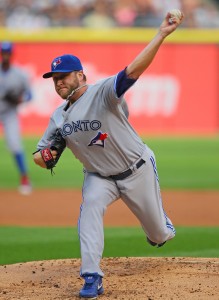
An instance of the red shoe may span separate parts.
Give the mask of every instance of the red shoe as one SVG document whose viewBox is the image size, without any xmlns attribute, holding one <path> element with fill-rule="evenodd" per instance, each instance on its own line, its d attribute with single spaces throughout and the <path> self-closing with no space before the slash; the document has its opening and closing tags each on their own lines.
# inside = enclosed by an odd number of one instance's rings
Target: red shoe
<svg viewBox="0 0 219 300">
<path fill-rule="evenodd" d="M 32 188 L 31 184 L 27 175 L 22 175 L 20 181 L 20 185 L 18 189 L 21 194 L 23 195 L 27 195 L 31 194 L 32 190 Z"/>
</svg>

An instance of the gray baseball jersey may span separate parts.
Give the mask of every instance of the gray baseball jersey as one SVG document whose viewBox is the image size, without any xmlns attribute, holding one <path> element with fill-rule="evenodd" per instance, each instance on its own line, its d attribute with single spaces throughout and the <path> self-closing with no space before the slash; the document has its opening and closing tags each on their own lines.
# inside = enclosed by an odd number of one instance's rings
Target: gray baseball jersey
<svg viewBox="0 0 219 300">
<path fill-rule="evenodd" d="M 19 122 L 17 112 L 17 107 L 4 100 L 4 96 L 10 91 L 23 90 L 23 100 L 29 100 L 31 97 L 30 87 L 28 79 L 24 72 L 19 67 L 11 66 L 8 71 L 4 72 L 0 66 L 0 122 L 4 125 L 5 137 L 9 148 L 12 152 L 16 153 L 22 151 L 22 145 L 20 135 Z"/>
<path fill-rule="evenodd" d="M 29 81 L 26 75 L 23 70 L 15 66 L 11 66 L 8 71 L 3 71 L 0 67 L 0 113 L 4 112 L 7 110 L 11 109 L 12 105 L 8 102 L 4 101 L 4 97 L 7 93 L 7 92 L 19 90 L 23 90 L 24 92 L 24 101 L 25 99 L 26 94 L 30 95 L 30 88 Z"/>
<path fill-rule="evenodd" d="M 123 97 L 118 98 L 115 89 L 116 75 L 102 80 L 93 85 L 89 85 L 87 90 L 76 102 L 66 109 L 66 102 L 56 109 L 50 120 L 49 125 L 43 137 L 38 144 L 38 150 L 48 146 L 49 142 L 57 128 L 61 129 L 62 136 L 66 139 L 67 146 L 82 163 L 86 169 L 83 187 L 83 198 L 78 225 L 81 249 L 82 264 L 81 269 L 81 274 L 98 272 L 103 277 L 103 273 L 100 267 L 100 260 L 102 255 L 104 243 L 103 222 L 103 217 L 107 207 L 116 200 L 121 198 L 138 219 L 147 236 L 156 243 L 161 243 L 174 237 L 175 233 L 174 227 L 164 212 L 161 199 L 158 176 L 154 154 L 143 142 L 130 124 L 124 111 L 124 101 Z M 114 180 L 109 177 L 123 172 L 128 169 L 132 170 L 132 174 L 123 180 Z M 138 162 L 142 162 L 139 168 Z"/>
<path fill-rule="evenodd" d="M 61 128 L 63 137 L 66 139 L 67 146 L 82 163 L 87 171 L 97 173 L 105 177 L 123 172 L 125 170 L 142 155 L 145 148 L 143 143 L 129 123 L 123 108 L 124 98 L 118 99 L 115 92 L 114 88 L 115 76 L 102 80 L 94 85 L 89 85 L 87 91 L 65 112 L 65 104 L 59 107 L 52 116 L 48 130 L 38 146 L 41 149 L 49 143 L 47 141 L 57 128 Z"/>
</svg>

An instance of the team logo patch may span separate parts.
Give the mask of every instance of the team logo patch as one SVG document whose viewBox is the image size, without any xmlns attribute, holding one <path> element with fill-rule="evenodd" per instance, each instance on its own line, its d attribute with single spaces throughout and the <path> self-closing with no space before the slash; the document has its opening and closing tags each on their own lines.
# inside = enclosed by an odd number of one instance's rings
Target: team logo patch
<svg viewBox="0 0 219 300">
<path fill-rule="evenodd" d="M 104 147 L 106 137 L 107 138 L 108 138 L 108 134 L 106 133 L 102 133 L 100 130 L 98 133 L 91 141 L 88 145 L 89 146 L 95 146 L 93 145 Z"/>
<path fill-rule="evenodd" d="M 54 70 L 57 66 L 58 65 L 62 62 L 61 59 L 62 58 L 58 58 L 54 60 L 52 64 L 53 64 L 53 65 Z"/>
</svg>

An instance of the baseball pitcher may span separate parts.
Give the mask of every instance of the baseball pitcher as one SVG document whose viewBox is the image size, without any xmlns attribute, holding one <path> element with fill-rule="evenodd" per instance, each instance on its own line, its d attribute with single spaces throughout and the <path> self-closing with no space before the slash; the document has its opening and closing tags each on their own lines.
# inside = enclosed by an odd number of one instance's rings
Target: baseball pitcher
<svg viewBox="0 0 219 300">
<path fill-rule="evenodd" d="M 79 293 L 80 297 L 94 299 L 104 291 L 102 280 L 104 274 L 100 267 L 100 262 L 104 247 L 103 216 L 108 206 L 118 199 L 121 198 L 138 219 L 145 233 L 147 241 L 153 246 L 160 247 L 175 236 L 175 228 L 164 211 L 161 198 L 158 175 L 154 153 L 141 139 L 128 121 L 124 95 L 128 89 L 132 87 L 144 71 L 148 68 L 166 37 L 174 31 L 181 23 L 183 19 L 183 15 L 179 18 L 175 18 L 168 13 L 160 27 L 156 36 L 128 66 L 114 75 L 103 79 L 92 85 L 86 84 L 86 77 L 83 72 L 83 67 L 79 58 L 70 54 L 61 55 L 52 61 L 51 70 L 43 75 L 43 78 L 52 78 L 56 91 L 64 101 L 55 111 L 51 117 L 48 127 L 37 146 L 37 150 L 34 154 L 34 160 L 36 164 L 44 168 L 52 169 L 58 161 L 64 149 L 68 147 L 74 155 L 84 165 L 84 180 L 82 192 L 83 197 L 78 224 L 81 254 L 81 268 L 80 273 L 85 282 Z"/>
</svg>

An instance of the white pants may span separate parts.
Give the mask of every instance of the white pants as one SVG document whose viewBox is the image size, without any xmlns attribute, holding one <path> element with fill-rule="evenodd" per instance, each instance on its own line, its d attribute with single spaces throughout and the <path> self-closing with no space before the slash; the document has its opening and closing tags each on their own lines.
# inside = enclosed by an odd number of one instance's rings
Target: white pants
<svg viewBox="0 0 219 300">
<path fill-rule="evenodd" d="M 172 239 L 175 235 L 175 230 L 170 220 L 166 215 L 163 209 L 154 154 L 148 147 L 143 159 L 147 162 L 124 180 L 115 181 L 109 178 L 105 178 L 93 173 L 85 172 L 85 176 L 82 193 L 83 197 L 78 225 L 81 251 L 81 258 L 82 262 L 81 269 L 81 276 L 85 273 L 97 273 L 102 276 L 104 275 L 100 267 L 100 262 L 104 247 L 104 239 L 103 216 L 108 206 L 118 199 L 121 198 L 138 219 L 147 237 L 152 241 L 156 243 L 162 243 L 167 240 Z"/>
<path fill-rule="evenodd" d="M 23 151 L 23 147 L 22 145 L 20 129 L 19 118 L 19 117 L 15 107 L 11 109 L 4 112 L 0 113 L 0 123 L 2 123 L 4 131 L 4 134 L 7 145 L 9 149 L 12 153 L 19 153 Z"/>
</svg>

